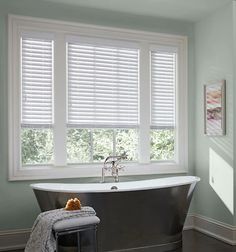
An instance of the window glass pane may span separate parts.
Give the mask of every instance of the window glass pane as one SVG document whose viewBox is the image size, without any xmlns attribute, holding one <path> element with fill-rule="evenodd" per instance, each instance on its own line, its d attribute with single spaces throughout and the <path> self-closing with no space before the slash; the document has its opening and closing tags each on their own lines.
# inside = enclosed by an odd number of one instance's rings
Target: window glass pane
<svg viewBox="0 0 236 252">
<path fill-rule="evenodd" d="M 68 129 L 67 134 L 67 163 L 81 163 L 98 162 L 102 162 L 110 155 L 121 155 L 125 153 L 127 154 L 127 160 L 132 161 L 137 160 L 138 133 L 136 129 Z"/>
<path fill-rule="evenodd" d="M 88 129 L 68 129 L 67 134 L 67 161 L 70 163 L 84 163 L 89 162 L 91 161 L 90 152 L 90 147 L 91 149 L 90 142 L 90 130 Z"/>
<path fill-rule="evenodd" d="M 111 129 L 94 129 L 93 132 L 93 161 L 95 162 L 100 161 L 104 161 L 107 156 L 112 155 L 113 155 L 113 130 Z"/>
<path fill-rule="evenodd" d="M 151 157 L 150 157 L 152 161 L 159 160 L 173 160 L 174 158 L 174 130 L 170 129 L 166 130 L 164 129 L 162 130 L 151 130 Z"/>
<path fill-rule="evenodd" d="M 137 153 L 138 137 L 138 133 L 136 129 L 117 129 L 116 132 L 116 155 L 121 155 L 125 152 L 127 155 L 127 160 L 132 161 L 137 160 Z"/>
<path fill-rule="evenodd" d="M 40 128 L 42 129 L 30 128 L 22 128 L 21 131 L 21 149 L 22 163 L 23 165 L 36 164 L 49 164 L 53 162 L 53 134 L 52 129 L 46 129 Z"/>
</svg>

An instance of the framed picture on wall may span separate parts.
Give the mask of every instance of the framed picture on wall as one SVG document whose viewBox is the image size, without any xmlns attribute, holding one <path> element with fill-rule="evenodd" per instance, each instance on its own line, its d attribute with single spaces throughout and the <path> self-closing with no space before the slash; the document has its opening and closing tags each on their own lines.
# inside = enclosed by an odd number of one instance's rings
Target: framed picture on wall
<svg viewBox="0 0 236 252">
<path fill-rule="evenodd" d="M 212 136 L 221 136 L 226 134 L 225 111 L 226 110 L 225 105 L 225 97 L 226 81 L 224 80 L 220 80 L 222 81 L 219 81 L 204 85 L 204 114 L 205 118 L 204 123 L 204 131 L 205 135 Z"/>
</svg>

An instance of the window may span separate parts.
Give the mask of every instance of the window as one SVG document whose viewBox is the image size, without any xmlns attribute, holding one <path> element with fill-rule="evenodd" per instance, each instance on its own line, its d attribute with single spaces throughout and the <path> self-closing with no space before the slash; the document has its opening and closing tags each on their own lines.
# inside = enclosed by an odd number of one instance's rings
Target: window
<svg viewBox="0 0 236 252">
<path fill-rule="evenodd" d="M 124 175 L 181 172 L 186 171 L 187 163 L 187 109 L 186 66 L 186 41 L 185 37 L 116 29 L 67 23 L 15 16 L 9 16 L 9 105 L 10 109 L 9 120 L 10 129 L 9 138 L 9 176 L 11 180 L 46 178 L 80 177 L 99 176 L 103 161 L 108 155 L 127 154 L 129 158 L 126 162 Z"/>
<path fill-rule="evenodd" d="M 43 164 L 49 164 L 53 162 L 53 134 L 52 130 L 53 126 L 53 40 L 45 36 L 40 37 L 33 34 L 22 34 L 21 39 L 21 138 L 21 159 L 22 165 Z"/>
<path fill-rule="evenodd" d="M 132 161 L 137 160 L 137 139 L 138 117 L 138 58 L 139 50 L 137 49 L 112 45 L 106 40 L 96 40 L 96 43 L 91 39 L 80 41 L 80 38 L 74 38 L 74 42 L 67 42 L 67 56 L 68 90 L 67 123 L 68 127 L 67 134 L 67 159 L 68 163 L 79 163 L 104 161 L 107 156 L 112 155 L 120 155 L 126 151 L 128 159 Z"/>
<path fill-rule="evenodd" d="M 175 91 L 177 83 L 176 79 L 177 59 L 177 53 L 169 48 L 164 48 L 151 50 L 151 137 L 151 160 L 174 160 L 175 150 L 175 132 L 176 128 L 175 113 L 176 104 L 175 99 L 176 95 Z"/>
</svg>

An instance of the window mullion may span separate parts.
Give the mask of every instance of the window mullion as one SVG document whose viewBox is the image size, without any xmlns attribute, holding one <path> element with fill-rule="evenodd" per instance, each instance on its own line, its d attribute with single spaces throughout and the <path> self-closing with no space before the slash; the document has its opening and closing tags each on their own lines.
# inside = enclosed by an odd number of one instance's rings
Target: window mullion
<svg viewBox="0 0 236 252">
<path fill-rule="evenodd" d="M 67 92 L 66 67 L 66 43 L 63 34 L 59 33 L 55 35 L 54 56 L 54 156 L 55 160 L 54 162 L 55 166 L 66 166 L 67 162 L 66 141 L 66 131 L 67 133 L 66 124 L 66 112 L 67 102 L 66 96 Z"/>
<path fill-rule="evenodd" d="M 93 147 L 94 149 L 93 139 L 94 129 L 90 129 L 89 132 L 90 146 L 90 162 L 92 163 L 94 159 L 93 160 L 94 150 Z"/>
<path fill-rule="evenodd" d="M 148 43 L 142 42 L 140 51 L 139 60 L 139 106 L 140 116 L 139 121 L 140 119 L 139 140 L 139 159 L 140 163 L 149 163 L 150 161 L 150 106 L 150 66 L 149 47 Z"/>
<path fill-rule="evenodd" d="M 113 155 L 117 155 L 116 146 L 116 141 L 117 129 L 113 129 Z"/>
</svg>

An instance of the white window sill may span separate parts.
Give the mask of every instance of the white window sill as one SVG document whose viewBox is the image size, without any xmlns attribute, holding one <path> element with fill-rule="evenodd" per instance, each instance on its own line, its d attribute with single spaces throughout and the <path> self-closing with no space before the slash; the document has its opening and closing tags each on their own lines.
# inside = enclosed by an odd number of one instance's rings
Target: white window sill
<svg viewBox="0 0 236 252">
<path fill-rule="evenodd" d="M 75 166 L 77 165 L 64 167 L 44 166 L 35 166 L 14 171 L 9 175 L 9 181 L 33 180 L 46 179 L 76 178 L 91 177 L 101 177 L 102 169 L 103 164 L 88 164 L 84 165 Z M 187 169 L 173 162 L 171 163 L 162 163 L 140 164 L 126 164 L 124 170 L 119 172 L 119 176 L 141 175 L 164 174 L 170 174 L 187 173 Z M 111 176 L 110 172 L 106 172 L 106 176 Z"/>
</svg>

